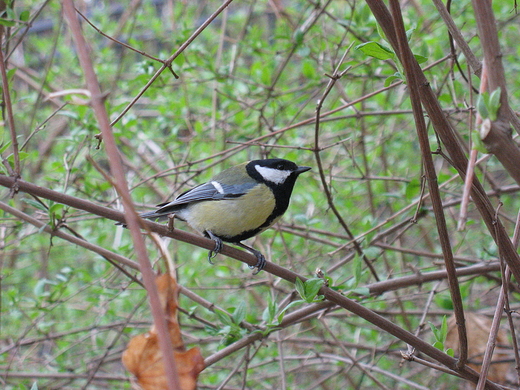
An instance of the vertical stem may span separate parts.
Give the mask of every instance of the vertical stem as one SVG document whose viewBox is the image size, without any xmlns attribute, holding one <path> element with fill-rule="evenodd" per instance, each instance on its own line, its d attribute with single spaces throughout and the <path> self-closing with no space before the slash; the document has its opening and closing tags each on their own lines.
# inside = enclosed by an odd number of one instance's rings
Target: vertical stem
<svg viewBox="0 0 520 390">
<path fill-rule="evenodd" d="M 80 24 L 74 8 L 73 0 L 63 0 L 63 6 L 64 14 L 71 28 L 81 66 L 84 72 L 87 86 L 91 94 L 91 104 L 100 127 L 106 149 L 111 171 L 115 179 L 114 186 L 121 197 L 125 209 L 127 222 L 133 241 L 135 251 L 139 260 L 140 268 L 148 295 L 152 314 L 157 331 L 169 390 L 179 390 L 180 386 L 178 378 L 176 364 L 174 359 L 172 342 L 167 328 L 165 315 L 161 306 L 157 289 L 155 283 L 155 276 L 148 257 L 143 237 L 140 231 L 140 220 L 134 208 L 125 178 L 124 171 L 112 131 L 99 83 L 90 58 L 87 43 L 82 33 Z"/>
<path fill-rule="evenodd" d="M 19 152 L 18 142 L 14 120 L 12 104 L 9 90 L 9 86 L 7 74 L 6 69 L 6 64 L 4 58 L 4 54 L 2 49 L 0 46 L 0 70 L 3 88 L 2 88 L 5 107 L 7 114 L 7 122 L 9 127 L 11 139 L 13 153 L 14 163 L 14 170 L 13 175 L 16 179 L 21 177 L 21 172 Z M 2 34 L 0 34 L 0 41 L 2 38 Z"/>
<path fill-rule="evenodd" d="M 421 150 L 425 173 L 429 189 L 438 232 L 448 278 L 448 282 L 453 303 L 459 338 L 460 357 L 457 365 L 459 369 L 465 366 L 467 359 L 467 337 L 463 307 L 450 241 L 444 213 L 434 165 L 428 138 L 427 129 L 423 114 L 419 91 L 419 85 L 418 78 L 415 72 L 414 63 L 415 59 L 409 47 L 399 3 L 397 0 L 391 0 L 390 5 L 399 51 L 399 57 L 404 69 L 409 90 L 411 103 L 414 114 L 414 118 Z"/>
</svg>

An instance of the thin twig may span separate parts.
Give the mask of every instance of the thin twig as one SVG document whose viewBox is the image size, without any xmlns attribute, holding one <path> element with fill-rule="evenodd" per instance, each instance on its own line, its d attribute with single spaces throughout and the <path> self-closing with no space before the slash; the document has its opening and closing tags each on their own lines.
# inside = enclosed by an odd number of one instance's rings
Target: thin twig
<svg viewBox="0 0 520 390">
<path fill-rule="evenodd" d="M 163 64 L 165 63 L 165 61 L 153 56 L 148 54 L 145 52 L 135 48 L 117 39 L 112 37 L 109 35 L 105 33 L 96 26 L 84 15 L 76 8 L 75 7 L 76 12 L 97 32 L 108 39 L 120 45 L 137 53 L 153 60 L 159 62 Z"/>
<path fill-rule="evenodd" d="M 504 68 L 502 60 L 502 54 L 498 36 L 498 30 L 491 2 L 487 1 L 472 0 L 475 17 L 484 56 L 484 66 L 486 70 L 486 79 L 482 78 L 481 82 L 486 84 L 488 92 L 491 93 L 500 88 L 501 92 L 500 97 L 500 107 L 498 111 L 496 120 L 491 122 L 491 128 L 487 135 L 481 137 L 486 149 L 496 157 L 515 181 L 520 185 L 520 150 L 512 138 L 510 123 L 512 121 L 518 121 L 516 114 L 512 115 L 508 99 L 507 85 Z"/>
<path fill-rule="evenodd" d="M 361 247 L 351 231 L 348 225 L 344 220 L 339 211 L 335 205 L 327 180 L 322 163 L 320 152 L 320 125 L 321 111 L 324 102 L 337 81 L 347 73 L 350 67 L 340 72 L 339 70 L 352 46 L 352 43 L 347 49 L 338 64 L 334 72 L 331 76 L 327 86 L 322 96 L 319 100 L 316 107 L 314 147 L 314 153 L 318 170 L 327 201 L 328 205 L 336 217 L 338 221 L 349 237 L 356 251 L 362 258 L 376 280 L 379 281 L 379 278 L 375 269 Z"/>
<path fill-rule="evenodd" d="M 17 209 L 10 206 L 0 201 L 0 209 L 5 211 L 45 232 L 49 234 L 63 239 L 100 255 L 105 258 L 111 260 L 112 265 L 113 263 L 120 264 L 131 268 L 138 271 L 139 269 L 139 264 L 125 257 L 94 244 L 76 236 L 64 232 L 60 230 L 53 230 L 49 225 L 26 214 Z M 118 268 L 122 268 L 119 265 Z"/>
<path fill-rule="evenodd" d="M 517 382 L 520 386 L 520 351 L 517 338 L 515 325 L 513 320 L 512 313 L 509 300 L 509 291 L 510 290 L 506 289 L 504 309 L 508 320 L 508 323 L 511 334 L 511 338 L 515 359 L 515 367 L 517 374 Z M 514 234 L 513 239 L 513 244 L 515 248 L 518 248 L 520 240 L 520 210 L 517 215 Z M 505 280 L 507 281 L 506 286 L 509 287 L 510 273 L 510 269 L 506 267 L 506 275 L 504 275 Z M 506 288 L 503 282 L 502 288 Z"/>
<path fill-rule="evenodd" d="M 463 189 L 462 200 L 460 206 L 459 218 L 457 228 L 458 231 L 463 231 L 465 228 L 467 220 L 467 210 L 470 199 L 470 193 L 473 181 L 474 174 L 474 170 L 476 163 L 478 152 L 476 148 L 472 148 L 470 153 L 470 157 L 468 161 L 467 175 L 465 181 Z"/>
<path fill-rule="evenodd" d="M 135 104 L 162 73 L 167 68 L 171 67 L 172 63 L 210 24 L 233 0 L 226 0 L 213 14 L 209 16 L 201 26 L 196 29 L 193 33 L 177 50 L 173 55 L 163 62 L 163 64 L 150 79 L 137 95 L 132 100 L 115 119 L 111 122 L 111 126 L 115 125 Z"/>
</svg>

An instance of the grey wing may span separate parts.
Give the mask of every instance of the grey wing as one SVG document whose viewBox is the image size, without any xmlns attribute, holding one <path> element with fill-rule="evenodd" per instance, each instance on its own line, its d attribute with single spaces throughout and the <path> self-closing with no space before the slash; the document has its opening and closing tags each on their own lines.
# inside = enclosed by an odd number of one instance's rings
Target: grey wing
<svg viewBox="0 0 520 390">
<path fill-rule="evenodd" d="M 195 202 L 210 200 L 214 200 L 231 199 L 239 197 L 246 193 L 258 183 L 249 183 L 241 185 L 226 185 L 215 181 L 211 181 L 193 188 L 178 196 L 175 200 L 158 205 L 159 209 L 153 212 L 145 213 L 140 216 L 147 218 L 156 217 L 173 213 L 183 206 Z"/>
</svg>

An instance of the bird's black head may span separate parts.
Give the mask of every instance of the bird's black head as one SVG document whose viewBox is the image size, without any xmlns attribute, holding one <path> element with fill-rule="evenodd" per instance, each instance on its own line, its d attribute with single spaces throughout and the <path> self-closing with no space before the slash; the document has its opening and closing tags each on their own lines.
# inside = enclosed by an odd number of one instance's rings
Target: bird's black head
<svg viewBox="0 0 520 390">
<path fill-rule="evenodd" d="M 292 162 L 284 159 L 265 159 L 250 161 L 246 166 L 247 173 L 257 181 L 265 184 L 272 190 L 275 196 L 277 206 L 277 211 L 278 215 L 283 214 L 287 209 L 294 185 L 297 178 L 300 174 L 311 169 L 311 167 L 299 166 Z"/>
<path fill-rule="evenodd" d="M 290 161 L 283 159 L 264 159 L 262 160 L 254 160 L 249 162 L 246 167 L 247 172 L 251 177 L 260 182 L 264 183 L 270 187 L 280 187 L 288 185 L 290 186 L 291 190 L 298 175 L 312 168 L 309 167 L 300 167 Z"/>
</svg>

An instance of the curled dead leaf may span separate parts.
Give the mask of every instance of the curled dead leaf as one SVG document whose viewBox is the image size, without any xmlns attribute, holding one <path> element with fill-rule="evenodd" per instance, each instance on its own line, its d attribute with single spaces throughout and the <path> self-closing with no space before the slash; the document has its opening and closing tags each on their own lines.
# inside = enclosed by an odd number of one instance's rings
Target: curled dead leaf
<svg viewBox="0 0 520 390">
<path fill-rule="evenodd" d="M 178 378 L 182 390 L 196 390 L 196 384 L 199 373 L 205 368 L 204 360 L 198 347 L 186 351 L 182 339 L 177 317 L 177 299 L 178 289 L 175 279 L 166 274 L 157 277 L 156 282 L 162 307 L 166 315 L 168 327 L 174 348 L 174 358 L 176 362 Z M 122 360 L 128 371 L 135 375 L 138 383 L 144 390 L 162 390 L 167 389 L 167 382 L 157 333 L 153 326 L 150 331 L 132 338 L 122 356 Z"/>
</svg>

